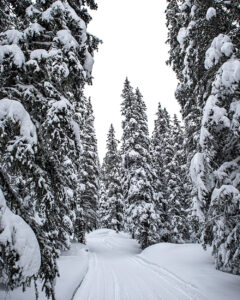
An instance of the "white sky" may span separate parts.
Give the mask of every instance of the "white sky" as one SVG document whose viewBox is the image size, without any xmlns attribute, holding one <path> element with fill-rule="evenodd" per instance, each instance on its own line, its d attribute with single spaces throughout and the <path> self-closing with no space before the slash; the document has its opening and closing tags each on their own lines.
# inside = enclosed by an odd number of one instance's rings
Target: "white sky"
<svg viewBox="0 0 240 300">
<path fill-rule="evenodd" d="M 88 27 L 88 31 L 102 39 L 103 43 L 100 47 L 99 52 L 95 54 L 95 62 L 93 68 L 93 85 L 86 88 L 86 95 L 91 96 L 92 100 L 95 118 L 95 125 L 98 142 L 99 155 L 101 160 L 105 154 L 106 135 L 112 122 L 117 133 L 117 138 L 121 139 L 121 114 L 120 112 L 121 94 L 126 75 L 134 88 L 139 87 L 148 109 L 149 129 L 152 133 L 158 102 L 161 102 L 162 106 L 167 108 L 170 114 L 179 113 L 179 107 L 177 102 L 174 97 L 174 93 L 177 83 L 174 72 L 165 63 L 168 57 L 168 47 L 165 43 L 167 36 L 166 22 L 164 13 L 166 6 L 166 0 L 98 0 L 99 9 L 95 12 L 91 12 L 93 19 Z"/>
</svg>

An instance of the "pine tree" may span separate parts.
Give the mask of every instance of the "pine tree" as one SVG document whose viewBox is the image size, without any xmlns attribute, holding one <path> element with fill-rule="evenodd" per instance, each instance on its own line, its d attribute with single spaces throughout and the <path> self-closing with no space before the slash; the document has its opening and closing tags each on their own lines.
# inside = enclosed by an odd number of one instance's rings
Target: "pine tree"
<svg viewBox="0 0 240 300">
<path fill-rule="evenodd" d="M 31 226 L 37 237 L 41 251 L 42 263 L 39 275 L 42 280 L 46 295 L 54 299 L 54 286 L 55 278 L 58 274 L 56 260 L 61 250 L 69 247 L 75 219 L 76 204 L 79 200 L 79 159 L 80 153 L 76 109 L 81 98 L 85 82 L 91 82 L 92 55 L 98 44 L 98 40 L 86 32 L 86 25 L 91 19 L 83 2 L 73 1 L 47 1 L 37 0 L 33 5 L 31 1 L 13 1 L 11 27 L 1 29 L 6 30 L 0 34 L 0 61 L 2 75 L 0 81 L 0 104 L 4 109 L 0 119 L 1 125 L 0 157 L 1 163 L 1 178 L 0 185 L 6 199 L 8 207 L 15 213 L 21 216 Z M 20 116 L 12 111 L 20 105 L 24 114 Z M 87 1 L 86 5 L 96 8 L 93 1 Z M 25 128 L 30 121 L 32 125 L 30 132 Z M 29 115 L 28 123 L 23 117 Z"/>
<path fill-rule="evenodd" d="M 194 186 L 193 194 L 195 207 L 203 227 L 203 237 L 204 245 L 213 245 L 213 251 L 218 269 L 239 274 L 239 229 L 238 225 L 239 185 L 236 175 L 239 171 L 238 161 L 239 157 L 238 146 L 239 135 L 237 105 L 239 95 L 239 78 L 238 74 L 239 58 L 239 6 L 237 1 L 230 2 L 213 0 L 207 1 L 184 1 L 180 9 L 180 14 L 176 15 L 182 25 L 177 36 L 173 36 L 182 49 L 180 53 L 181 59 L 177 57 L 172 49 L 170 62 L 175 68 L 180 84 L 176 94 L 178 100 L 181 106 L 183 116 L 186 126 L 189 162 L 191 161 L 191 176 Z M 177 45 L 173 42 L 169 45 Z M 179 67 L 178 61 L 182 62 Z"/>
<path fill-rule="evenodd" d="M 171 241 L 170 216 L 168 215 L 169 207 L 169 200 L 170 194 L 168 190 L 170 171 L 168 168 L 168 164 L 171 162 L 173 154 L 172 150 L 171 141 L 171 132 L 170 117 L 166 109 L 162 109 L 161 105 L 159 102 L 157 114 L 157 118 L 154 124 L 154 128 L 151 139 L 151 149 L 152 155 L 153 167 L 156 171 L 157 180 L 154 186 L 155 192 L 158 196 L 158 202 L 157 200 L 159 215 L 160 213 L 159 232 L 159 241 L 169 242 Z"/>
<path fill-rule="evenodd" d="M 129 82 L 126 78 L 122 95 L 123 100 L 122 105 L 122 114 L 124 118 L 122 125 L 123 131 L 122 143 L 123 163 L 123 193 L 125 205 L 125 220 L 128 231 L 138 240 L 143 248 L 144 248 L 156 242 L 157 238 L 158 217 L 156 211 L 153 187 L 153 177 L 150 153 L 150 140 L 148 136 L 148 132 L 146 112 L 146 107 L 138 88 L 135 94 Z"/>
<path fill-rule="evenodd" d="M 97 143 L 94 126 L 94 119 L 92 107 L 90 98 L 85 100 L 84 119 L 82 134 L 81 137 L 82 142 L 81 165 L 80 177 L 81 195 L 81 205 L 83 209 L 83 221 L 84 219 L 85 232 L 88 232 L 97 228 L 97 211 L 99 195 L 99 161 L 97 149 Z"/>
<path fill-rule="evenodd" d="M 168 193 L 169 209 L 168 214 L 170 217 L 171 241 L 177 243 L 181 243 L 191 240 L 190 235 L 192 232 L 192 239 L 194 239 L 193 233 L 193 228 L 189 225 L 194 222 L 194 218 L 191 215 L 190 204 L 191 206 L 190 195 L 190 183 L 188 174 L 185 144 L 185 137 L 184 132 L 176 115 L 174 115 L 171 133 L 172 157 L 171 161 L 169 162 L 168 167 L 170 174 L 168 182 Z"/>
<path fill-rule="evenodd" d="M 239 149 L 239 116 L 238 111 L 239 107 L 240 57 L 240 46 L 239 39 L 240 33 L 239 18 L 240 10 L 236 3 L 230 3 L 213 1 L 211 9 L 212 13 L 208 12 L 209 17 L 207 22 L 212 23 L 212 18 L 217 18 L 222 20 L 221 33 L 215 32 L 214 38 L 206 51 L 204 65 L 206 70 L 207 76 L 211 77 L 210 93 L 207 99 L 203 112 L 202 125 L 200 135 L 200 141 L 201 151 L 197 154 L 202 157 L 202 172 L 205 176 L 207 182 L 210 182 L 209 192 L 210 190 L 209 202 L 204 203 L 200 197 L 198 198 L 199 204 L 205 216 L 205 221 L 203 235 L 203 239 L 204 245 L 212 245 L 217 269 L 236 274 L 240 274 L 240 241 L 239 237 L 240 227 L 239 206 L 240 202 L 239 177 L 240 166 Z M 198 186 L 200 195 L 204 193 L 205 186 Z"/>
<path fill-rule="evenodd" d="M 100 211 L 101 219 L 101 223 L 107 228 L 113 229 L 117 232 L 123 230 L 123 199 L 121 181 L 121 159 L 120 154 L 118 150 L 118 142 L 115 136 L 115 131 L 113 125 L 111 124 L 107 138 L 107 152 L 103 162 L 104 168 L 102 182 L 105 192 L 102 192 Z"/>
</svg>

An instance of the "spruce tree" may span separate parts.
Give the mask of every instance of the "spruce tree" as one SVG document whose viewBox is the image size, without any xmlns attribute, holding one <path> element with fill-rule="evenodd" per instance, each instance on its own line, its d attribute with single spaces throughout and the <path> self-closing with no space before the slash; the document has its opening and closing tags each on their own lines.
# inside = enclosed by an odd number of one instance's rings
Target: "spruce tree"
<svg viewBox="0 0 240 300">
<path fill-rule="evenodd" d="M 83 209 L 83 217 L 85 229 L 85 233 L 91 231 L 97 228 L 97 210 L 99 198 L 99 161 L 97 149 L 97 143 L 94 126 L 94 119 L 92 107 L 90 97 L 89 99 L 85 99 L 85 103 L 83 128 L 81 135 L 82 144 L 81 163 L 80 177 L 81 195 L 81 206 Z"/>
<path fill-rule="evenodd" d="M 16 214 L 22 217 L 31 226 L 37 237 L 41 251 L 42 263 L 39 276 L 42 280 L 46 295 L 54 299 L 54 287 L 55 279 L 58 274 L 56 260 L 61 250 L 70 247 L 70 237 L 73 233 L 76 205 L 79 200 L 80 194 L 77 186 L 79 182 L 79 159 L 80 154 L 79 139 L 76 111 L 79 103 L 82 98 L 84 84 L 91 81 L 92 55 L 98 44 L 98 40 L 86 32 L 86 24 L 91 20 L 85 5 L 96 8 L 94 1 L 79 2 L 75 1 L 46 1 L 38 0 L 34 2 L 27 1 L 13 1 L 11 27 L 1 29 L 5 31 L 0 34 L 0 61 L 2 75 L 0 81 L 0 102 L 4 109 L 0 119 L 1 125 L 1 143 L 0 147 L 1 173 L 0 187 L 3 191 L 8 207 Z M 32 125 L 30 133 L 26 129 L 26 121 L 23 117 L 28 115 Z M 20 104 L 24 114 L 20 116 L 12 110 L 18 108 Z M 34 129 L 37 137 L 35 138 Z"/>
<path fill-rule="evenodd" d="M 120 154 L 118 150 L 118 141 L 115 137 L 115 131 L 113 125 L 111 124 L 107 138 L 107 151 L 104 160 L 104 168 L 102 180 L 102 184 L 105 192 L 102 192 L 100 211 L 101 223 L 106 227 L 114 230 L 117 232 L 123 230 L 123 199 L 121 181 L 121 159 Z"/>
<path fill-rule="evenodd" d="M 198 198 L 199 204 L 203 211 L 205 216 L 205 221 L 203 235 L 203 239 L 204 245 L 211 245 L 213 248 L 213 252 L 217 269 L 236 274 L 240 274 L 240 254 L 239 250 L 240 244 L 239 234 L 240 230 L 239 203 L 240 203 L 239 174 L 240 168 L 239 159 L 239 116 L 238 111 L 239 107 L 240 57 L 240 46 L 239 39 L 240 33 L 239 18 L 240 10 L 237 3 L 230 3 L 213 1 L 211 10 L 215 14 L 208 12 L 208 22 L 212 23 L 214 18 L 221 19 L 222 21 L 221 33 L 215 32 L 214 37 L 205 54 L 204 66 L 206 70 L 206 74 L 211 78 L 210 92 L 203 110 L 203 115 L 200 134 L 200 141 L 201 151 L 197 154 L 202 157 L 202 172 L 204 172 L 206 179 L 210 184 L 209 190 L 210 192 L 209 201 L 206 206 L 201 197 Z M 198 186 L 200 194 L 203 194 L 205 186 Z"/>
<path fill-rule="evenodd" d="M 157 226 L 158 219 L 155 202 L 153 187 L 153 177 L 150 153 L 150 140 L 148 134 L 148 130 L 146 112 L 146 107 L 138 88 L 135 94 L 127 78 L 126 80 L 122 94 L 123 101 L 122 104 L 122 114 L 124 118 L 122 124 L 123 132 L 122 143 L 123 165 L 123 194 L 125 206 L 125 220 L 128 231 L 139 241 L 143 249 L 157 241 Z"/>
<path fill-rule="evenodd" d="M 169 207 L 168 214 L 170 217 L 171 238 L 171 242 L 182 243 L 190 240 L 191 238 L 194 239 L 194 228 L 191 228 L 191 223 L 195 224 L 194 223 L 194 218 L 191 213 L 190 183 L 188 173 L 186 154 L 185 139 L 184 132 L 176 115 L 174 115 L 171 133 L 172 157 L 171 161 L 168 164 L 167 168 L 170 172 L 170 176 L 168 176 L 168 195 Z"/>
<path fill-rule="evenodd" d="M 160 217 L 159 224 L 159 241 L 170 242 L 171 240 L 170 217 L 168 213 L 169 209 L 169 197 L 170 195 L 168 187 L 169 182 L 170 170 L 168 169 L 168 165 L 171 161 L 173 155 L 171 141 L 171 130 L 170 117 L 166 109 L 162 109 L 160 102 L 158 105 L 157 118 L 154 124 L 154 128 L 151 139 L 151 151 L 152 155 L 153 167 L 156 171 L 157 180 L 154 186 L 155 192 L 158 197 L 157 205 Z"/>
<path fill-rule="evenodd" d="M 238 142 L 239 138 L 238 127 L 237 103 L 239 99 L 239 78 L 238 74 L 239 58 L 239 6 L 237 1 L 193 1 L 184 1 L 180 7 L 180 14 L 176 14 L 176 18 L 180 21 L 182 25 L 177 36 L 172 36 L 179 44 L 182 50 L 179 54 L 181 59 L 175 56 L 174 48 L 175 42 L 170 43 L 172 48 L 170 61 L 176 72 L 180 83 L 176 95 L 182 109 L 183 116 L 186 126 L 188 149 L 188 161 L 191 165 L 191 176 L 194 187 L 193 192 L 194 204 L 203 228 L 203 245 L 212 244 L 217 268 L 222 270 L 239 274 L 239 217 L 239 208 L 239 183 L 235 174 L 239 173 L 239 164 Z M 176 1 L 168 1 L 172 3 Z"/>
</svg>

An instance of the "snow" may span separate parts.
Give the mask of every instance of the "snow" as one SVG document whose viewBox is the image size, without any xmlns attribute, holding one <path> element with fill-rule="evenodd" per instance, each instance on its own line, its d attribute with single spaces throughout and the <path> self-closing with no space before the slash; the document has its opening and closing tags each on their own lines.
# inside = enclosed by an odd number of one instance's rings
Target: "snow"
<svg viewBox="0 0 240 300">
<path fill-rule="evenodd" d="M 183 49 L 184 47 L 184 43 L 188 35 L 188 31 L 186 27 L 182 27 L 182 29 L 181 27 L 178 33 L 177 40 L 179 43 L 181 48 Z"/>
<path fill-rule="evenodd" d="M 217 74 L 216 79 L 214 83 L 213 92 L 217 92 L 222 86 L 227 88 L 231 88 L 234 83 L 239 83 L 240 79 L 240 60 L 236 58 L 231 58 L 222 65 Z"/>
<path fill-rule="evenodd" d="M 34 233 L 30 227 L 21 217 L 14 214 L 9 209 L 6 205 L 5 198 L 0 188 L 0 191 L 0 241 L 0 246 L 3 245 L 9 244 L 13 250 L 15 250 L 19 257 L 16 264 L 21 270 L 21 276 L 25 279 L 35 274 L 39 271 L 41 263 L 41 258 L 39 245 Z M 2 277 L 0 280 L 0 283 L 2 279 L 8 280 L 6 278 Z M 5 283 L 5 281 L 2 282 Z"/>
<path fill-rule="evenodd" d="M 68 17 L 78 23 L 78 24 L 82 31 L 81 34 L 82 45 L 84 45 L 87 39 L 86 26 L 85 22 L 77 15 L 75 11 L 68 3 L 64 3 L 61 1 L 55 1 L 47 10 L 43 12 L 42 16 L 42 20 L 47 22 L 51 22 L 54 18 L 54 16 L 58 16 L 58 15 L 60 11 L 63 15 L 65 13 Z"/>
<path fill-rule="evenodd" d="M 214 17 L 216 17 L 216 9 L 212 7 L 210 7 L 207 12 L 206 14 L 206 18 L 208 21 L 212 19 Z"/>
<path fill-rule="evenodd" d="M 72 129 L 73 131 L 75 136 L 76 142 L 79 148 L 82 149 L 82 145 L 80 133 L 80 129 L 79 125 L 76 121 L 72 120 L 71 119 L 71 123 Z"/>
<path fill-rule="evenodd" d="M 92 56 L 88 51 L 86 48 L 85 55 L 84 69 L 87 73 L 87 77 L 90 77 L 91 75 L 94 62 L 94 60 Z"/>
<path fill-rule="evenodd" d="M 214 260 L 211 256 L 211 249 L 204 251 L 200 244 L 176 244 L 162 243 L 150 247 L 143 251 L 141 257 L 158 265 L 165 269 L 173 275 L 182 280 L 187 284 L 193 286 L 205 296 L 205 299 L 232 300 L 238 300 L 240 293 L 240 276 L 233 275 L 216 270 L 214 264 Z"/>
<path fill-rule="evenodd" d="M 75 49 L 79 48 L 79 44 L 78 43 L 72 35 L 70 30 L 61 30 L 57 32 L 57 37 L 53 39 L 56 41 L 59 41 L 60 43 L 63 47 L 63 49 L 68 50 L 72 49 L 71 48 Z"/>
<path fill-rule="evenodd" d="M 76 300 L 94 299 L 99 300 L 144 300 L 149 299 L 153 300 L 162 299 L 166 300 L 177 299 L 202 299 L 235 300 L 239 299 L 240 289 L 240 277 L 232 275 L 215 270 L 214 262 L 209 249 L 206 253 L 199 244 L 173 244 L 163 243 L 152 246 L 146 249 L 142 253 L 136 240 L 131 239 L 128 234 L 122 232 L 117 234 L 115 231 L 107 229 L 100 229 L 86 235 L 88 252 L 81 244 L 72 244 L 72 250 L 63 253 L 58 262 L 60 270 L 60 278 L 57 279 L 56 290 L 56 300 L 63 300 L 69 299 Z M 30 300 L 34 299 L 33 288 L 24 293 L 19 289 L 6 295 L 6 300 Z M 39 300 L 47 299 L 40 293 Z M 0 290 L 0 298 L 4 291 Z"/>
<path fill-rule="evenodd" d="M 229 128 L 230 126 L 230 121 L 227 116 L 227 112 L 225 108 L 219 106 L 218 100 L 217 96 L 211 94 L 208 98 L 203 111 L 202 124 L 200 134 L 200 144 L 203 148 L 206 139 L 209 134 L 207 130 L 204 126 L 209 122 L 209 119 L 211 119 L 215 126 L 215 130 L 218 131 L 222 130 L 224 128 Z"/>
<path fill-rule="evenodd" d="M 79 284 L 83 279 L 87 271 L 88 267 L 88 260 L 89 252 L 87 252 L 86 246 L 78 243 L 73 243 L 70 250 L 62 252 L 61 256 L 57 262 L 59 269 L 60 276 L 56 280 L 56 300 L 68 300 L 72 299 L 72 296 L 77 288 Z M 21 288 L 16 289 L 13 291 L 5 291 L 0 289 L 0 299 L 9 300 L 31 300 L 35 299 L 35 293 L 33 285 L 31 288 L 27 288 L 26 292 L 22 292 Z M 38 282 L 39 300 L 46 300 L 47 298 L 41 290 L 41 284 L 42 283 Z"/>
<path fill-rule="evenodd" d="M 28 17 L 32 17 L 36 14 L 40 14 L 40 11 L 33 6 L 35 5 L 30 5 L 26 10 L 26 14 Z"/>
<path fill-rule="evenodd" d="M 31 60 L 34 60 L 35 59 L 39 61 L 42 59 L 47 59 L 49 56 L 48 50 L 47 52 L 45 49 L 36 49 L 38 50 L 33 50 L 30 55 Z"/>
<path fill-rule="evenodd" d="M 0 123 L 6 119 L 9 119 L 19 123 L 20 125 L 20 134 L 23 138 L 24 139 L 28 141 L 28 142 L 31 146 L 35 144 L 37 144 L 37 135 L 35 126 L 32 122 L 30 116 L 21 103 L 17 101 L 5 98 L 1 100 L 0 101 Z"/>
<path fill-rule="evenodd" d="M 233 53 L 233 49 L 234 49 L 233 45 L 228 35 L 220 34 L 218 36 L 214 38 L 209 49 L 206 51 L 205 60 L 205 68 L 208 69 L 209 69 L 218 63 L 223 54 L 228 57 Z"/>
<path fill-rule="evenodd" d="M 42 13 L 42 20 L 48 22 L 49 22 L 54 19 L 53 15 L 58 15 L 60 11 L 64 12 L 65 8 L 62 2 L 63 1 L 55 1 L 47 10 Z"/>
<path fill-rule="evenodd" d="M 189 7 L 191 7 L 192 3 L 191 5 L 191 0 L 187 0 L 180 6 L 180 10 L 183 11 L 184 11 Z"/>
<path fill-rule="evenodd" d="M 16 66 L 20 68 L 25 62 L 25 57 L 21 49 L 17 45 L 13 44 L 14 45 L 6 45 L 0 46 L 0 64 L 3 63 L 4 59 L 6 55 L 12 55 L 13 61 L 13 62 Z M 2 70 L 1 70 L 2 72 L 4 71 Z"/>
<path fill-rule="evenodd" d="M 190 173 L 191 179 L 195 186 L 197 186 L 201 191 L 201 189 L 205 190 L 205 186 L 202 180 L 202 177 L 204 173 L 205 168 L 204 167 L 204 157 L 203 153 L 197 152 L 193 157 L 191 161 L 190 168 Z M 201 195 L 198 195 L 200 199 L 201 199 Z"/>
<path fill-rule="evenodd" d="M 32 23 L 28 28 L 24 30 L 24 35 L 25 37 L 29 36 L 32 37 L 36 35 L 41 35 L 45 30 L 40 24 L 36 23 Z"/>
<path fill-rule="evenodd" d="M 9 30 L 8 30 L 0 34 L 0 37 L 3 38 L 3 40 L 2 38 L 1 44 L 18 44 L 21 39 L 22 41 L 23 36 L 23 33 L 17 30 L 13 29 Z M 4 37 L 6 38 L 4 40 L 3 36 Z"/>
</svg>

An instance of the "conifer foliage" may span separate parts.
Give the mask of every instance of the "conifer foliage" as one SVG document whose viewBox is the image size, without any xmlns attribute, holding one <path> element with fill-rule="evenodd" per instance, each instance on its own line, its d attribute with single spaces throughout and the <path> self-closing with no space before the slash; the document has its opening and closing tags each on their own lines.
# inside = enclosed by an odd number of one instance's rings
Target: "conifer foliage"
<svg viewBox="0 0 240 300">
<path fill-rule="evenodd" d="M 240 71 L 239 41 L 240 27 L 239 20 L 240 10 L 238 1 L 219 1 L 215 0 L 207 1 L 188 0 L 184 1 L 168 0 L 167 16 L 169 33 L 170 55 L 170 62 L 180 82 L 176 94 L 178 100 L 180 104 L 186 127 L 188 150 L 188 162 L 191 163 L 190 172 L 193 184 L 194 205 L 202 227 L 202 240 L 204 245 L 212 245 L 217 269 L 240 275 L 239 204 L 239 161 L 239 93 Z"/>
<path fill-rule="evenodd" d="M 88 232 L 97 228 L 97 210 L 99 198 L 99 161 L 97 149 L 97 141 L 94 126 L 94 119 L 92 106 L 90 97 L 89 99 L 85 99 L 85 103 L 83 113 L 83 128 L 81 136 L 82 146 L 82 151 L 80 161 L 81 165 L 80 174 L 81 204 L 80 207 L 82 207 L 83 213 L 83 222 L 85 225 L 85 232 Z"/>
<path fill-rule="evenodd" d="M 144 248 L 154 243 L 157 239 L 157 227 L 158 219 L 153 188 L 153 174 L 151 165 L 150 148 L 150 141 L 148 131 L 146 111 L 146 107 L 139 90 L 138 89 L 134 92 L 128 79 L 125 80 L 122 96 L 123 100 L 122 105 L 122 112 L 123 120 L 122 125 L 123 131 L 122 142 L 123 164 L 123 193 L 125 208 L 125 220 L 127 229 L 140 243 L 143 249 Z"/>
<path fill-rule="evenodd" d="M 159 103 L 154 129 L 151 140 L 151 150 L 153 163 L 153 167 L 156 172 L 157 177 L 154 186 L 155 192 L 158 200 L 157 204 L 160 217 L 159 222 L 159 241 L 181 243 L 190 239 L 190 229 L 188 225 L 189 219 L 189 214 L 188 212 L 190 204 L 189 199 L 189 185 L 186 164 L 186 157 L 184 145 L 184 133 L 178 120 L 176 114 L 172 122 L 166 108 L 163 109 Z"/>
<path fill-rule="evenodd" d="M 115 131 L 113 125 L 111 124 L 107 138 L 107 151 L 103 163 L 101 176 L 102 186 L 101 200 L 99 212 L 100 222 L 101 226 L 108 228 L 113 229 L 118 232 L 123 230 L 123 200 L 121 180 L 121 158 L 120 154 L 118 150 L 118 141 L 115 137 Z"/>
<path fill-rule="evenodd" d="M 16 275 L 12 281 L 8 275 L 4 283 L 11 288 L 17 285 L 23 285 L 31 279 L 34 275 L 38 275 L 42 280 L 46 295 L 55 299 L 54 290 L 55 279 L 58 274 L 56 260 L 61 250 L 70 247 L 70 237 L 74 232 L 74 225 L 76 218 L 76 203 L 79 203 L 80 192 L 77 187 L 80 180 L 79 161 L 81 150 L 79 143 L 80 122 L 77 114 L 79 103 L 82 99 L 84 83 L 91 82 L 91 71 L 93 63 L 93 52 L 97 47 L 99 40 L 87 33 L 86 27 L 91 18 L 87 10 L 87 6 L 94 9 L 98 6 L 92 1 L 64 0 L 60 1 L 26 0 L 16 1 L 1 1 L 0 11 L 6 21 L 1 19 L 0 30 L 0 67 L 1 71 L 0 86 L 0 187 L 3 192 L 7 207 L 15 214 L 23 218 L 35 233 L 41 252 L 41 266 L 39 272 L 28 272 L 26 278 L 21 278 Z M 16 265 L 20 265 L 21 257 L 14 254 L 15 249 L 11 248 L 6 240 L 0 237 L 0 245 L 1 259 L 3 269 L 8 270 L 5 275 L 15 271 Z M 0 218 L 0 236 L 5 235 Z M 3 13 L 11 11 L 9 18 Z M 10 265 L 7 257 L 13 257 Z M 19 268 L 19 274 L 23 271 Z"/>
</svg>

